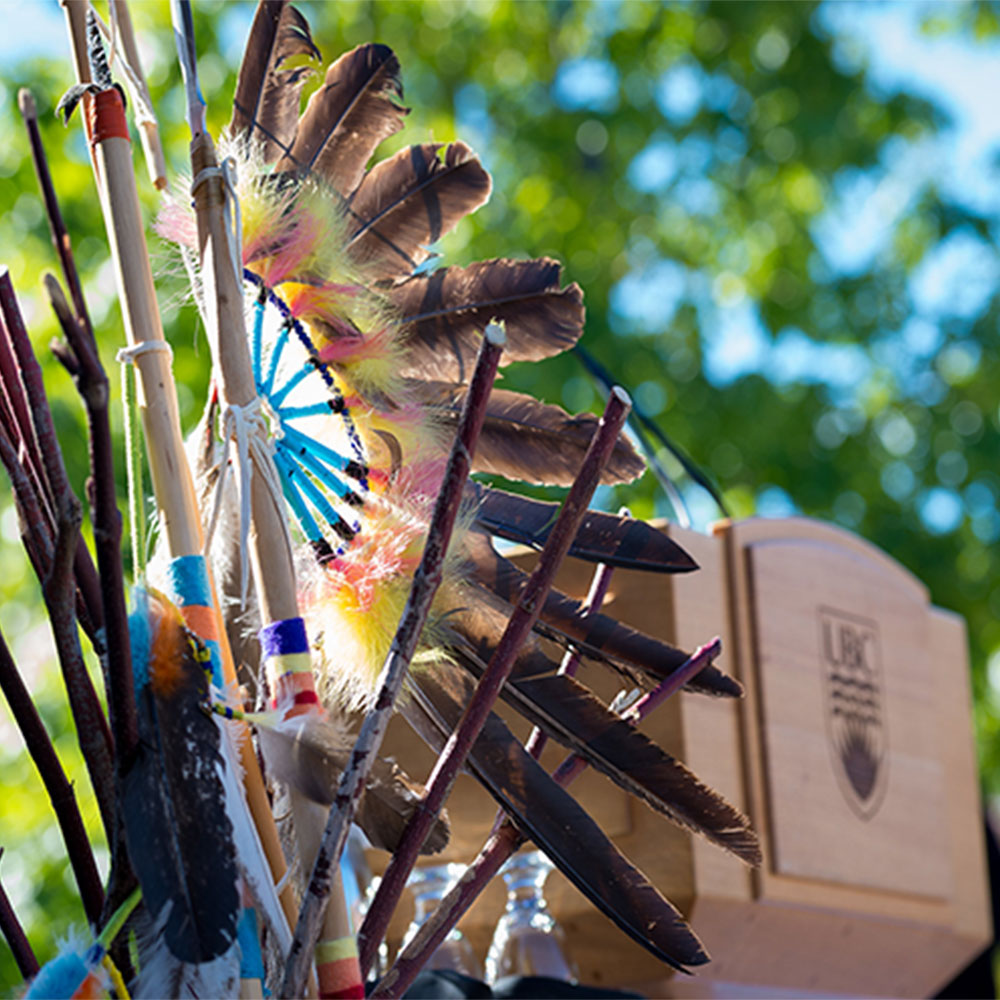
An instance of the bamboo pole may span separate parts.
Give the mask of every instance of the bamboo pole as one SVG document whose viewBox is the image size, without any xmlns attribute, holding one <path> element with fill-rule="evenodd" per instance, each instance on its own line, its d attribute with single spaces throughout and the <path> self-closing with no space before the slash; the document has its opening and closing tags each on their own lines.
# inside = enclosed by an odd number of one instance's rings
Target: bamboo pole
<svg viewBox="0 0 1000 1000">
<path fill-rule="evenodd" d="M 198 85 L 193 26 L 188 2 L 173 2 L 172 15 L 187 92 L 188 118 L 192 134 L 190 151 L 204 295 L 204 315 L 223 406 L 237 419 L 251 420 L 248 431 L 251 436 L 259 431 L 251 410 L 258 400 L 246 332 L 243 305 L 242 249 L 226 218 L 227 197 L 235 198 L 220 170 L 212 140 L 204 125 L 204 106 Z M 248 454 L 236 454 L 237 475 L 250 489 L 249 556 L 263 624 L 280 627 L 299 618 L 298 597 L 291 542 L 279 479 L 268 445 L 254 448 L 251 440 Z M 363 996 L 363 984 L 356 959 L 354 933 L 338 870 L 324 915 L 322 939 L 339 955 L 337 959 L 316 962 L 320 995 Z M 289 791 L 303 868 L 309 867 L 319 848 L 324 816 L 295 789 Z M 303 691 L 313 697 L 293 703 L 287 713 L 320 712 L 311 670 L 297 675 L 300 695 Z M 272 676 L 272 689 L 282 696 L 282 678 Z M 239 204 L 229 206 L 238 214 Z"/>
<path fill-rule="evenodd" d="M 124 59 L 135 75 L 132 85 L 139 91 L 138 95 L 149 109 L 153 105 L 143 70 L 128 5 L 124 0 L 109 0 L 112 16 L 112 24 L 116 25 L 124 54 Z M 136 123 L 151 183 L 158 191 L 165 191 L 167 183 L 165 157 L 156 121 L 144 115 L 136 115 Z"/>
</svg>

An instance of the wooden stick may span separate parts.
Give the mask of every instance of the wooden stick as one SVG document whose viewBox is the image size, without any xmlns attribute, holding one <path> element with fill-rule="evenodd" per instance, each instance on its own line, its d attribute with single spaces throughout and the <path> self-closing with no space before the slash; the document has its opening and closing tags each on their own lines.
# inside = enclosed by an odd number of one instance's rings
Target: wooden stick
<svg viewBox="0 0 1000 1000">
<path fill-rule="evenodd" d="M 405 992 L 430 957 L 510 856 L 528 841 L 507 818 L 490 836 L 477 856 L 456 884 L 449 889 L 433 913 L 397 957 L 391 969 L 378 983 L 370 995 L 372 999 L 399 996 Z M 712 662 L 721 651 L 721 642 L 717 638 L 695 651 L 686 663 L 647 696 L 640 700 L 622 717 L 635 724 L 645 718 L 667 697 Z M 581 758 L 571 754 L 553 773 L 553 780 L 562 787 L 567 786 L 589 765 Z"/>
<path fill-rule="evenodd" d="M 72 786 L 68 780 L 28 690 L 22 680 L 2 634 L 0 634 L 0 688 L 3 692 L 48 794 L 67 847 L 67 852 L 88 921 L 95 928 L 99 925 L 104 899 L 100 878 Z"/>
<path fill-rule="evenodd" d="M 120 774 L 127 770 L 138 743 L 138 733 L 130 643 L 124 589 L 124 578 L 121 554 L 122 519 L 117 504 L 108 408 L 109 386 L 86 315 L 81 323 L 73 314 L 54 275 L 46 274 L 43 280 L 52 305 L 69 344 L 71 354 L 54 344 L 53 351 L 74 378 L 87 412 L 91 458 L 92 477 L 89 490 L 106 626 L 107 664 L 107 692 L 110 720 L 116 748 L 116 765 Z"/>
<path fill-rule="evenodd" d="M 513 666 L 517 652 L 536 622 L 559 565 L 568 551 L 604 468 L 618 439 L 630 407 L 629 395 L 619 387 L 615 387 L 576 477 L 539 558 L 538 564 L 526 584 L 510 619 L 463 715 L 440 755 L 428 782 L 421 804 L 408 825 L 382 879 L 359 935 L 364 968 L 369 967 L 432 823 L 448 795 L 467 754 L 481 730 Z"/>
<path fill-rule="evenodd" d="M 164 343 L 145 240 L 120 95 L 113 88 L 95 96 L 91 128 L 93 158 L 118 284 L 125 328 L 130 346 Z M 168 551 L 173 558 L 201 554 L 202 533 L 192 477 L 183 446 L 174 381 L 167 353 L 156 349 L 136 359 L 140 377 L 140 412 L 147 441 L 153 485 L 162 518 Z M 286 867 L 270 804 L 250 739 L 238 739 L 248 803 L 276 883 L 284 878 Z M 213 619 L 226 683 L 235 683 L 235 669 L 213 585 Z M 76 48 L 80 38 L 77 28 L 83 4 L 64 0 L 77 66 L 86 61 L 86 40 L 84 34 L 82 52 Z M 295 904 L 290 885 L 281 896 L 286 914 L 295 914 Z"/>
<path fill-rule="evenodd" d="M 65 14 L 77 81 L 82 83 L 91 81 L 91 74 L 89 62 L 87 55 L 86 16 L 89 0 L 60 0 L 60 4 L 63 8 Z"/>
<path fill-rule="evenodd" d="M 148 108 L 152 109 L 152 101 L 143 70 L 128 5 L 124 0 L 108 0 L 114 15 L 112 22 L 117 24 L 125 59 L 137 78 L 132 84 L 139 89 L 141 98 Z M 156 120 L 136 115 L 136 123 L 150 180 L 156 190 L 166 190 L 167 183 L 165 158 Z"/>
<path fill-rule="evenodd" d="M 601 563 L 595 568 L 589 590 L 583 606 L 583 619 L 599 612 L 608 591 L 614 574 L 614 567 Z M 525 745 L 525 750 L 536 759 L 540 759 L 548 740 L 547 734 L 537 725 L 532 731 Z M 576 675 L 580 662 L 580 655 L 575 646 L 566 651 L 557 673 L 572 677 Z M 620 514 L 629 512 L 624 507 Z"/>
<path fill-rule="evenodd" d="M 225 195 L 223 179 L 212 171 L 218 166 L 211 137 L 203 132 L 191 141 L 192 174 L 196 177 L 210 171 L 195 192 L 208 336 L 219 381 L 220 392 L 225 405 L 244 407 L 257 398 L 244 320 L 242 278 L 238 281 L 229 250 L 223 210 Z M 269 491 L 265 476 L 252 460 L 250 473 L 252 525 L 250 537 L 250 559 L 263 622 L 270 623 L 290 620 L 299 616 L 296 580 L 283 502 Z M 316 817 L 306 801 L 293 791 L 291 797 L 303 866 L 307 868 L 319 842 L 319 831 L 310 832 Z M 329 910 L 324 930 L 324 939 L 335 940 L 353 935 L 348 911 L 342 890 Z M 290 926 L 294 926 L 297 909 L 289 891 L 282 898 Z M 278 690 L 278 677 L 270 677 L 272 690 Z"/>
<path fill-rule="evenodd" d="M 319 918 L 326 898 L 331 873 L 337 869 L 355 808 L 372 765 L 377 756 L 396 699 L 413 656 L 434 597 L 442 579 L 444 561 L 471 466 L 471 458 L 485 418 L 486 408 L 505 340 L 502 328 L 491 323 L 486 329 L 439 495 L 435 504 L 424 550 L 395 636 L 377 682 L 378 694 L 373 709 L 367 714 L 352 753 L 351 762 L 341 778 L 304 897 L 280 996 L 297 997 L 318 932 Z M 362 958 L 362 973 L 368 969 Z"/>
<path fill-rule="evenodd" d="M 43 412 L 49 412 L 44 397 L 40 369 L 35 361 L 12 288 L 5 295 L 4 319 L 7 336 L 0 339 L 0 378 L 17 430 L 9 436 L 25 453 L 27 461 L 26 468 L 54 534 L 59 491 L 66 486 L 65 473 L 60 474 L 61 453 L 50 457 L 54 467 L 47 470 L 42 437 L 47 444 L 54 440 L 54 434 L 47 431 L 45 419 L 37 430 L 34 425 L 35 413 L 31 399 L 41 395 Z M 84 542 L 80 538 L 74 558 L 74 571 L 79 592 L 80 619 L 99 654 L 103 652 L 103 639 L 98 635 L 103 623 L 98 579 L 91 557 Z M 22 368 L 18 348 L 30 358 L 28 371 Z M 9 274 L 4 266 L 5 281 L 9 282 Z M 55 473 L 55 481 L 50 481 L 49 472 Z"/>
<path fill-rule="evenodd" d="M 92 478 L 88 489 L 100 577 L 98 583 L 101 602 L 99 622 L 104 623 L 103 638 L 107 701 L 116 751 L 115 762 L 118 782 L 116 796 L 120 791 L 120 777 L 128 766 L 138 742 L 129 635 L 121 555 L 121 517 L 117 505 L 113 452 L 108 411 L 109 391 L 74 258 L 70 239 L 60 210 L 38 126 L 36 105 L 30 91 L 19 91 L 19 107 L 23 117 L 53 242 L 73 304 L 69 306 L 55 277 L 46 274 L 44 282 L 70 348 L 69 356 L 54 344 L 53 351 L 72 374 L 87 410 Z M 116 814 L 114 837 L 110 840 L 111 862 L 103 917 L 110 916 L 137 884 L 127 849 L 121 817 Z M 112 946 L 114 960 L 127 978 L 131 976 L 131 961 L 123 941 Z M 82 589 L 78 559 L 77 584 Z"/>
</svg>

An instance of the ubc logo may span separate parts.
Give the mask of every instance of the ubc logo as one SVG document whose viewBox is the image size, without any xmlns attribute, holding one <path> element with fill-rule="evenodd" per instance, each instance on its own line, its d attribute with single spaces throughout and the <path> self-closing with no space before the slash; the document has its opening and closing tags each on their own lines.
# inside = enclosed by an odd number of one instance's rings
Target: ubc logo
<svg viewBox="0 0 1000 1000">
<path fill-rule="evenodd" d="M 852 614 L 821 606 L 818 610 L 820 654 L 827 705 L 827 729 L 838 781 L 850 806 L 859 817 L 866 820 L 874 816 L 885 793 L 887 737 L 883 706 L 880 652 L 877 623 Z"/>
</svg>

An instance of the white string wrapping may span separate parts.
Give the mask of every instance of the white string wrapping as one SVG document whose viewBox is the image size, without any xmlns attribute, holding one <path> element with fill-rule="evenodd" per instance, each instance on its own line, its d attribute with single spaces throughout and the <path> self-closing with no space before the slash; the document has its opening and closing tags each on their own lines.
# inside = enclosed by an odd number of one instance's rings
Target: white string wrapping
<svg viewBox="0 0 1000 1000">
<path fill-rule="evenodd" d="M 173 356 L 171 346 L 166 340 L 158 339 L 151 339 L 120 348 L 116 355 L 116 360 L 123 364 L 134 364 L 138 358 L 149 353 L 162 352 L 167 353 L 171 361 Z"/>
<path fill-rule="evenodd" d="M 233 456 L 239 468 L 239 527 L 241 578 L 241 607 L 245 607 L 249 584 L 249 568 L 248 548 L 251 511 L 251 482 L 254 465 L 266 487 L 271 500 L 279 509 L 282 502 L 282 485 L 272 457 L 271 437 L 267 421 L 261 410 L 261 401 L 258 396 L 244 406 L 229 404 L 222 412 L 222 432 L 223 450 L 220 473 L 216 484 L 212 512 L 205 536 L 204 553 L 207 559 L 224 498 L 224 490 Z M 282 518 L 283 527 L 291 550 L 291 540 L 286 520 Z M 235 444 L 235 457 L 230 453 Z"/>
<path fill-rule="evenodd" d="M 243 279 L 242 252 L 243 239 L 241 210 L 236 188 L 238 181 L 236 159 L 228 156 L 220 166 L 202 168 L 193 179 L 190 190 L 192 199 L 202 183 L 214 176 L 221 176 L 224 184 L 224 218 L 228 250 L 238 285 L 242 286 Z"/>
</svg>

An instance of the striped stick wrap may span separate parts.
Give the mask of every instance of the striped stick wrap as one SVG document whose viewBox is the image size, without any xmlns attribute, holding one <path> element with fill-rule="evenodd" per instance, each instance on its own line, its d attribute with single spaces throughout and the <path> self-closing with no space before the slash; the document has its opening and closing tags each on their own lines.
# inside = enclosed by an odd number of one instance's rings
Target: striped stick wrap
<svg viewBox="0 0 1000 1000">
<path fill-rule="evenodd" d="M 262 656 L 274 691 L 276 705 L 290 704 L 288 715 L 322 711 L 315 689 L 308 639 L 303 618 L 297 617 L 267 624 L 259 632 Z M 334 939 L 321 940 L 314 951 L 320 998 L 363 998 L 365 994 L 358 957 L 356 938 L 352 934 Z"/>
</svg>

